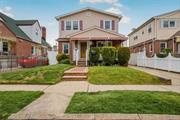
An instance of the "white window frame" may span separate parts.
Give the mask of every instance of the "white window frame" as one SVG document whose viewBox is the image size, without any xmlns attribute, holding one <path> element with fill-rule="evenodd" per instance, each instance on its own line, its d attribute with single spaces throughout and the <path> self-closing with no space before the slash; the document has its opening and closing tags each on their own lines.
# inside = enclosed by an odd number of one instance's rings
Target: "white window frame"
<svg viewBox="0 0 180 120">
<path fill-rule="evenodd" d="M 68 31 L 72 30 L 72 25 L 72 21 L 67 21 L 69 20 L 65 21 L 65 30 Z M 70 22 L 71 28 L 70 30 L 68 30 L 66 24 L 67 26 L 67 22 Z"/>
<path fill-rule="evenodd" d="M 164 49 L 168 48 L 167 47 L 167 42 L 160 42 L 160 53 L 163 53 L 163 51 L 161 51 L 161 44 L 165 44 L 165 48 Z"/>
<path fill-rule="evenodd" d="M 152 52 L 153 48 L 152 44 L 153 43 L 149 44 L 149 52 Z"/>
<path fill-rule="evenodd" d="M 176 20 L 170 19 L 164 19 L 166 20 L 162 20 L 161 23 L 161 28 L 167 29 L 170 28 L 176 28 L 177 27 L 177 23 Z M 170 26 L 170 22 L 172 22 L 172 20 L 175 24 L 175 26 L 173 27 Z M 164 23 L 165 21 L 168 22 L 168 26 L 166 27 L 164 27 Z"/>
<path fill-rule="evenodd" d="M 152 33 L 152 24 L 148 24 L 147 29 L 147 31 L 149 34 Z M 151 28 L 151 31 L 149 33 L 149 29 Z"/>
<path fill-rule="evenodd" d="M 62 43 L 62 53 L 66 55 L 69 55 L 69 51 L 70 53 L 69 49 L 70 47 L 69 48 L 69 43 Z M 68 44 L 66 45 L 68 45 L 68 53 L 64 53 L 64 45 Z"/>
<path fill-rule="evenodd" d="M 77 31 L 75 30 L 74 29 L 74 23 L 75 21 L 78 22 L 78 29 L 76 30 L 80 30 L 80 21 L 78 20 L 73 20 L 72 22 L 71 20 L 72 30 Z"/>
<path fill-rule="evenodd" d="M 106 46 L 110 46 L 108 44 L 110 43 L 111 44 L 110 47 L 111 45 L 112 47 L 113 43 L 112 41 L 97 41 L 96 43 L 96 47 L 100 47 L 98 45 L 98 43 L 100 43 L 104 45 L 102 47 Z"/>
<path fill-rule="evenodd" d="M 104 23 L 103 26 L 105 30 L 112 30 L 112 20 L 104 20 L 103 23 Z M 108 21 L 110 22 L 110 28 L 108 29 L 105 28 L 105 22 Z"/>
</svg>

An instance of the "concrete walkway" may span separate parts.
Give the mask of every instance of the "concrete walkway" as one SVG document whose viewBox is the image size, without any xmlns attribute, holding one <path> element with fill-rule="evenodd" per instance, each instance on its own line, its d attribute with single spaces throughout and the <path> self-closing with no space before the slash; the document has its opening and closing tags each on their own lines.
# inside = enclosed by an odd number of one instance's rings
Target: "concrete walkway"
<svg viewBox="0 0 180 120">
<path fill-rule="evenodd" d="M 180 85 L 180 72 L 179 74 L 177 73 L 176 73 L 165 71 L 154 69 L 142 67 L 132 66 L 128 66 L 131 68 L 136 69 L 141 71 L 146 72 L 153 75 L 158 76 L 162 78 L 171 79 L 172 83 L 172 85 Z"/>
<path fill-rule="evenodd" d="M 23 87 L 25 91 L 31 90 L 37 90 L 44 91 L 45 94 L 27 106 L 17 113 L 10 116 L 9 119 L 14 119 L 12 120 L 21 119 L 71 119 L 75 119 L 79 120 L 81 118 L 85 120 L 89 119 L 110 118 L 107 116 L 111 116 L 111 118 L 128 118 L 127 120 L 135 119 L 140 120 L 150 120 L 145 118 L 147 118 L 147 117 L 142 115 L 142 116 L 136 114 L 131 116 L 132 115 L 126 114 L 127 115 L 118 114 L 114 116 L 111 115 L 113 114 L 99 114 L 93 115 L 95 114 L 81 115 L 76 115 L 64 114 L 66 108 L 75 92 L 94 92 L 98 91 L 117 90 L 133 90 L 154 91 L 171 91 L 180 93 L 180 86 L 162 85 L 92 85 L 85 81 L 64 81 L 66 82 L 62 82 L 55 85 L 48 86 L 44 85 L 45 86 L 31 85 L 19 85 L 0 85 L 0 91 L 4 90 L 8 91 L 15 90 L 23 90 Z M 179 118 L 179 116 L 168 116 L 171 118 L 175 117 L 174 118 L 178 117 Z M 156 116 L 158 115 L 154 115 L 157 120 L 160 118 Z M 154 117 L 151 120 L 155 120 Z M 174 120 L 178 120 L 179 119 L 174 119 Z M 152 117 L 152 116 L 153 115 L 149 116 L 150 117 Z M 164 116 L 161 117 L 164 118 Z"/>
</svg>

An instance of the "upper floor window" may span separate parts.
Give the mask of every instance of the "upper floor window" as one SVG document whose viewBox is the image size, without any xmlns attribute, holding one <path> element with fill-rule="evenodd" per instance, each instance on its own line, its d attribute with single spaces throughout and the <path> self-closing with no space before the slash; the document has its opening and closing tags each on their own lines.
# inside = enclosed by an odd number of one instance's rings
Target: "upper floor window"
<svg viewBox="0 0 180 120">
<path fill-rule="evenodd" d="M 152 27 L 150 23 L 148 26 L 148 33 L 151 33 L 152 31 Z"/>
<path fill-rule="evenodd" d="M 66 21 L 66 30 L 71 30 L 71 21 Z"/>
<path fill-rule="evenodd" d="M 111 28 L 111 21 L 104 21 L 104 25 L 106 25 L 104 27 L 106 30 L 110 30 Z"/>
<path fill-rule="evenodd" d="M 135 35 L 134 40 L 138 39 L 138 36 L 136 36 Z"/>
<path fill-rule="evenodd" d="M 79 30 L 79 22 L 77 21 L 73 21 L 73 30 Z"/>
<path fill-rule="evenodd" d="M 162 27 L 165 28 L 172 28 L 176 27 L 176 21 L 174 20 L 163 20 L 162 23 Z"/>
<path fill-rule="evenodd" d="M 35 32 L 36 36 L 38 36 L 38 29 L 36 29 Z"/>
</svg>

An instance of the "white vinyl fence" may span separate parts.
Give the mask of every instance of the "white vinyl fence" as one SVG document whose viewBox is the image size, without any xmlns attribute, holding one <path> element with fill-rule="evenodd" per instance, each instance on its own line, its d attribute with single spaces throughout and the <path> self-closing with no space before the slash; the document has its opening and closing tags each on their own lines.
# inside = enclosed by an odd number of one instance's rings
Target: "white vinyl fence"
<svg viewBox="0 0 180 120">
<path fill-rule="evenodd" d="M 172 56 L 171 56 L 170 52 L 169 55 L 165 58 L 158 58 L 155 53 L 154 57 L 150 58 L 147 57 L 145 52 L 140 52 L 138 53 L 132 53 L 130 58 L 129 63 L 131 65 L 135 65 L 139 66 L 152 68 L 164 70 L 176 72 L 180 72 L 180 58 L 176 58 Z"/>
<path fill-rule="evenodd" d="M 57 57 L 58 52 L 56 51 L 48 51 L 48 55 L 49 63 L 50 65 L 57 64 L 56 55 Z"/>
</svg>

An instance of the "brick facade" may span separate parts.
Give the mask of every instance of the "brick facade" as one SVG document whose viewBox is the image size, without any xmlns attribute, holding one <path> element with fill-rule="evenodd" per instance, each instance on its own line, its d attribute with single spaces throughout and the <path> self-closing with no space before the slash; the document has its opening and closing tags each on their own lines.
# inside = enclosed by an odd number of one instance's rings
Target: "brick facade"
<svg viewBox="0 0 180 120">
<path fill-rule="evenodd" d="M 7 40 L 7 42 L 8 40 L 11 45 L 10 50 L 10 52 L 18 56 L 31 56 L 32 54 L 32 44 L 35 44 L 33 43 L 28 41 L 17 37 L 10 31 L 2 21 L 0 21 L 0 35 L 2 38 Z"/>
</svg>

